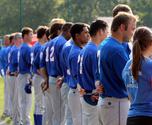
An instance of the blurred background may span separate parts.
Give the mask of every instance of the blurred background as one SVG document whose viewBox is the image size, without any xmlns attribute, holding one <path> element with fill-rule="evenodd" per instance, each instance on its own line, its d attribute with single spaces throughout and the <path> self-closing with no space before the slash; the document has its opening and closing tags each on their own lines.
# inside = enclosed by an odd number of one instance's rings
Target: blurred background
<svg viewBox="0 0 152 125">
<path fill-rule="evenodd" d="M 0 35 L 1 39 L 4 34 L 8 34 L 14 32 L 20 31 L 23 26 L 29 26 L 34 29 L 35 29 L 40 25 L 48 25 L 51 19 L 59 17 L 59 18 L 63 18 L 67 21 L 78 22 L 82 22 L 89 23 L 93 20 L 98 17 L 111 17 L 112 15 L 112 9 L 116 4 L 120 3 L 124 3 L 129 5 L 132 9 L 134 13 L 135 14 L 139 16 L 140 20 L 141 21 L 137 24 L 140 25 L 145 25 L 151 27 L 152 27 L 152 12 L 151 14 L 152 8 L 152 0 L 0 0 Z"/>
</svg>

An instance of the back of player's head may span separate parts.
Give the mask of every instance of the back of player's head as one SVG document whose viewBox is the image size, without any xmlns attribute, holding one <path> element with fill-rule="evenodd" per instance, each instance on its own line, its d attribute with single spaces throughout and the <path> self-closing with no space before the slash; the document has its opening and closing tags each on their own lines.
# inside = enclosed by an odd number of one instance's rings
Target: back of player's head
<svg viewBox="0 0 152 125">
<path fill-rule="evenodd" d="M 46 34 L 46 30 L 49 28 L 45 26 L 39 26 L 36 30 L 38 40 L 39 39 L 40 39 Z"/>
<path fill-rule="evenodd" d="M 137 81 L 138 75 L 139 70 L 141 70 L 141 60 L 143 57 L 143 52 L 145 52 L 146 51 L 148 47 L 152 46 L 152 32 L 150 28 L 146 27 L 138 27 L 135 31 L 133 37 L 133 57 L 132 68 L 132 72 L 134 79 L 136 79 Z"/>
<path fill-rule="evenodd" d="M 61 24 L 65 24 L 66 21 L 64 19 L 60 18 L 54 18 L 50 21 L 49 26 L 50 27 L 54 24 L 56 23 Z"/>
<path fill-rule="evenodd" d="M 10 44 L 10 40 L 9 39 L 10 35 L 9 34 L 5 34 L 7 35 L 4 35 L 4 45 L 7 46 Z"/>
<path fill-rule="evenodd" d="M 24 39 L 24 36 L 30 34 L 28 33 L 33 32 L 32 28 L 28 27 L 23 27 L 21 31 L 22 32 L 22 36 Z"/>
<path fill-rule="evenodd" d="M 50 38 L 52 39 L 59 35 L 62 29 L 63 24 L 61 23 L 54 23 L 50 28 Z"/>
<path fill-rule="evenodd" d="M 9 38 L 10 42 L 11 43 L 12 43 L 15 37 L 15 34 L 11 34 Z"/>
<path fill-rule="evenodd" d="M 90 31 L 89 29 L 90 36 L 95 36 L 98 31 L 102 29 L 104 31 L 107 29 L 108 25 L 105 21 L 99 19 L 97 20 L 92 22 L 92 24 L 90 26 Z"/>
<path fill-rule="evenodd" d="M 4 35 L 4 39 L 9 39 L 10 35 L 9 34 L 5 34 L 7 35 Z"/>
<path fill-rule="evenodd" d="M 15 40 L 19 38 L 22 38 L 22 33 L 18 32 L 14 34 L 16 35 L 14 36 Z"/>
<path fill-rule="evenodd" d="M 66 22 L 62 27 L 62 31 L 65 32 L 69 31 L 73 25 L 73 23 L 71 22 Z"/>
<path fill-rule="evenodd" d="M 125 29 L 126 31 L 128 27 L 128 23 L 129 24 L 131 20 L 133 20 L 137 21 L 138 20 L 137 16 L 134 15 L 129 13 L 123 12 L 121 12 L 117 14 L 113 19 L 111 27 L 111 31 L 114 32 L 118 31 L 118 30 L 122 24 L 125 25 Z"/>
<path fill-rule="evenodd" d="M 132 15 L 132 10 L 131 9 L 128 5 L 124 4 L 119 4 L 117 5 L 113 8 L 112 13 L 112 14 L 114 18 L 119 12 L 124 12 L 131 13 Z"/>
<path fill-rule="evenodd" d="M 81 32 L 85 29 L 83 28 L 88 26 L 87 25 L 83 23 L 77 23 L 73 25 L 70 31 L 72 39 L 75 40 L 76 34 L 81 34 Z"/>
<path fill-rule="evenodd" d="M 47 29 L 45 35 L 46 33 L 47 40 L 51 39 L 50 38 L 50 29 Z"/>
</svg>

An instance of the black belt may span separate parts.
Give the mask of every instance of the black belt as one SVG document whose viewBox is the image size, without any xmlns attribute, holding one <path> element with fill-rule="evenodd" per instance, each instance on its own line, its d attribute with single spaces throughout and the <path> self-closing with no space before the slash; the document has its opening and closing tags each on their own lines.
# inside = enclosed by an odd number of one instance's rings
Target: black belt
<svg viewBox="0 0 152 125">
<path fill-rule="evenodd" d="M 51 75 L 49 76 L 57 78 L 58 75 Z"/>
<path fill-rule="evenodd" d="M 16 76 L 16 74 L 14 73 L 9 73 L 9 76 Z"/>
<path fill-rule="evenodd" d="M 77 87 L 69 87 L 72 89 L 77 89 Z"/>
</svg>

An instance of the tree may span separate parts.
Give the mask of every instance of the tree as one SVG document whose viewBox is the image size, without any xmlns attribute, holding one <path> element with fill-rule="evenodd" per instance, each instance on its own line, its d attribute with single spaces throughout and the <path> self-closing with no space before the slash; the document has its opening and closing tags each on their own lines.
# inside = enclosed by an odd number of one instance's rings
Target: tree
<svg viewBox="0 0 152 125">
<path fill-rule="evenodd" d="M 52 18 L 54 18 L 58 17 L 63 18 L 68 21 L 90 23 L 98 17 L 108 16 L 112 16 L 112 11 L 113 7 L 119 3 L 126 3 L 131 6 L 132 9 L 134 13 L 140 17 L 140 20 L 139 25 L 143 25 L 142 24 L 146 25 L 150 27 L 152 26 L 151 22 L 152 18 L 152 12 L 151 14 L 152 6 L 152 0 L 112 0 L 114 1 L 108 0 L 56 0 L 5 0 L 1 0 L 0 5 L 0 34 L 2 35 L 13 32 L 20 31 L 21 27 L 20 26 L 22 20 L 22 26 L 29 26 L 34 29 L 35 29 L 40 25 L 47 25 Z M 19 3 L 22 2 L 22 4 Z M 21 9 L 19 8 L 22 7 Z"/>
</svg>

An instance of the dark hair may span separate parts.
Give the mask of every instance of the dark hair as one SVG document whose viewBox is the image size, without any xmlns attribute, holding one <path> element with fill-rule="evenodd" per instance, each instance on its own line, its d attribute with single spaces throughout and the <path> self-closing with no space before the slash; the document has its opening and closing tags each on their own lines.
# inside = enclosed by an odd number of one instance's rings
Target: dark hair
<svg viewBox="0 0 152 125">
<path fill-rule="evenodd" d="M 90 31 L 89 29 L 90 36 L 95 36 L 97 32 L 98 32 L 101 28 L 104 32 L 108 26 L 108 25 L 105 21 L 101 20 L 98 19 L 98 20 L 92 22 L 92 24 L 90 26 Z"/>
<path fill-rule="evenodd" d="M 46 30 L 49 29 L 45 26 L 39 26 L 36 31 L 37 33 L 37 38 L 39 38 L 39 39 L 43 37 L 46 33 Z"/>
<path fill-rule="evenodd" d="M 59 36 L 58 31 L 61 31 L 63 24 L 59 23 L 54 23 L 50 28 L 50 38 L 52 39 L 58 36 L 58 34 Z"/>
<path fill-rule="evenodd" d="M 22 36 L 24 39 L 24 36 L 29 34 L 29 33 L 34 31 L 29 27 L 23 27 L 21 31 L 22 32 Z"/>
<path fill-rule="evenodd" d="M 111 31 L 114 32 L 118 31 L 118 30 L 122 23 L 123 24 L 125 25 L 125 30 L 127 30 L 129 22 L 131 21 L 129 20 L 133 20 L 132 19 L 137 21 L 137 17 L 135 15 L 124 12 L 121 12 L 117 14 L 113 19 L 111 27 Z"/>
<path fill-rule="evenodd" d="M 83 23 L 77 23 L 73 25 L 70 31 L 71 35 L 71 36 L 73 39 L 74 41 L 75 39 L 76 34 L 81 34 L 81 32 L 82 32 L 84 27 L 86 27 L 88 26 Z"/>
<path fill-rule="evenodd" d="M 131 9 L 128 5 L 124 4 L 119 4 L 117 5 L 113 8 L 112 13 L 113 17 L 115 17 L 119 12 L 123 12 L 132 13 L 132 10 Z"/>
<path fill-rule="evenodd" d="M 47 29 L 45 33 L 48 40 L 50 39 L 50 29 Z"/>
<path fill-rule="evenodd" d="M 13 42 L 11 41 L 15 38 L 15 34 L 11 34 L 9 38 L 10 42 L 11 43 Z"/>
<path fill-rule="evenodd" d="M 140 27 L 136 29 L 134 34 L 133 37 L 133 57 L 132 68 L 131 66 L 132 70 L 132 74 L 135 80 L 139 79 L 138 78 L 138 74 L 141 69 L 141 62 L 143 57 L 142 52 L 146 50 L 151 44 L 152 46 L 152 32 L 150 28 L 146 27 Z"/>
<path fill-rule="evenodd" d="M 73 23 L 71 22 L 66 22 L 62 27 L 62 31 L 65 32 L 69 31 L 73 25 Z"/>
</svg>

